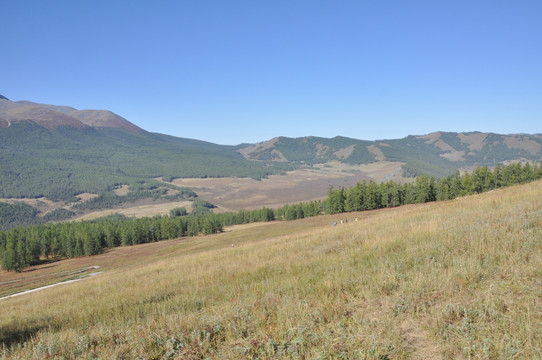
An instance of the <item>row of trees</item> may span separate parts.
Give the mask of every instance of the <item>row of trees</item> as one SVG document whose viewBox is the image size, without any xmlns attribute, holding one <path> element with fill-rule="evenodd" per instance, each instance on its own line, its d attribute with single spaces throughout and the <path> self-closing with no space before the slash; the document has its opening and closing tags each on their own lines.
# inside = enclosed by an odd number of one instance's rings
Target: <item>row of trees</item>
<svg viewBox="0 0 542 360">
<path fill-rule="evenodd" d="M 117 215 L 94 221 L 73 222 L 20 227 L 0 232 L 0 263 L 3 269 L 8 270 L 20 271 L 27 266 L 38 264 L 42 258 L 59 257 L 69 258 L 99 254 L 106 248 L 121 246 L 126 246 L 182 237 L 217 233 L 223 231 L 224 226 L 256 222 L 275 220 L 275 211 L 267 208 L 252 211 L 242 210 L 238 212 L 215 214 L 210 212 L 211 204 L 201 201 L 196 204 L 194 213 L 183 216 L 185 212 L 173 212 L 168 216 L 135 219 Z"/>
<path fill-rule="evenodd" d="M 454 199 L 458 197 L 480 193 L 502 187 L 529 182 L 542 178 L 542 167 L 538 164 L 522 163 L 516 163 L 505 166 L 499 165 L 492 170 L 485 166 L 476 168 L 471 174 L 467 173 L 461 175 L 458 170 L 454 175 L 441 179 L 437 179 L 422 174 L 412 183 L 399 184 L 392 181 L 378 184 L 373 181 L 369 182 L 364 181 L 347 189 L 343 187 L 335 189 L 330 188 L 325 206 L 326 213 L 333 214 L 351 211 L 358 211 L 398 206 L 407 204 Z"/>
<path fill-rule="evenodd" d="M 30 226 L 12 229 L 0 233 L 0 261 L 3 269 L 19 271 L 25 267 L 39 263 L 40 258 L 59 257 L 75 257 L 92 255 L 100 253 L 106 248 L 131 245 L 157 241 L 185 236 L 195 236 L 201 234 L 210 234 L 222 231 L 223 227 L 216 216 L 197 216 L 175 217 L 160 217 L 133 219 L 124 219 L 76 222 Z"/>
<path fill-rule="evenodd" d="M 74 257 L 98 254 L 107 248 L 152 242 L 180 237 L 221 232 L 225 226 L 255 222 L 279 220 L 292 220 L 324 214 L 334 214 L 351 211 L 358 211 L 440 200 L 445 200 L 535 180 L 542 178 L 542 166 L 518 163 L 505 166 L 499 166 L 491 170 L 487 167 L 479 167 L 470 174 L 466 173 L 461 176 L 459 172 L 443 179 L 437 179 L 421 174 L 413 183 L 399 184 L 392 181 L 378 184 L 372 181 L 359 183 L 347 189 L 343 187 L 335 189 L 330 187 L 326 200 L 287 205 L 275 210 L 266 208 L 218 214 L 210 213 L 211 204 L 201 201 L 197 202 L 193 213 L 187 216 L 185 210 L 174 211 L 168 216 L 136 219 L 117 216 L 94 221 L 63 223 L 22 227 L 0 232 L 0 262 L 3 269 L 19 271 L 27 266 L 39 263 L 40 258 L 59 257 Z"/>
</svg>

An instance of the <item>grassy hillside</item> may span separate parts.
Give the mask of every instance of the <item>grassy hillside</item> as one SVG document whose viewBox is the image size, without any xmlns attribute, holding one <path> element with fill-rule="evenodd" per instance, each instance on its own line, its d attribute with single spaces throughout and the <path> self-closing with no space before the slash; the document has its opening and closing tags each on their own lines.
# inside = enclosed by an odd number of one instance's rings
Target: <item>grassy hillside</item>
<svg viewBox="0 0 542 360">
<path fill-rule="evenodd" d="M 540 266 L 542 259 L 542 181 L 456 200 L 360 213 L 254 225 L 213 236 L 144 245 L 84 259 L 72 266 L 102 265 L 105 273 L 79 282 L 1 301 L 0 336 L 2 358 L 166 358 L 347 358 L 376 359 L 514 358 L 529 359 L 542 358 L 542 274 Z M 34 276 L 62 269 L 67 263 L 59 262 L 20 276 Z M 349 218 L 348 224 L 332 226 L 332 221 Z M 11 275 L 1 272 L 0 278 L 8 287 L 7 278 Z M 130 251 L 130 256 L 122 256 L 122 251 Z"/>
</svg>

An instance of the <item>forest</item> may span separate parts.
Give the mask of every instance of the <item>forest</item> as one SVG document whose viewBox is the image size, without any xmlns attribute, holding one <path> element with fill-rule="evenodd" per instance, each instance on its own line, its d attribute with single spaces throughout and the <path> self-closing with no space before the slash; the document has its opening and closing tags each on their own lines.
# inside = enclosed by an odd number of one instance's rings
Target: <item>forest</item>
<svg viewBox="0 0 542 360">
<path fill-rule="evenodd" d="M 154 179 L 147 179 L 143 180 L 132 180 L 129 184 L 125 184 L 127 192 L 123 195 L 116 194 L 114 190 L 120 187 L 122 184 L 116 184 L 107 191 L 100 193 L 95 197 L 82 202 L 80 198 L 72 195 L 68 203 L 69 209 L 59 208 L 42 214 L 35 208 L 27 204 L 21 202 L 12 204 L 0 202 L 0 230 L 6 230 L 16 227 L 41 224 L 52 222 L 64 221 L 89 211 L 119 207 L 125 204 L 132 204 L 140 200 L 145 199 L 155 201 L 175 201 L 189 199 L 194 199 L 198 196 L 193 191 L 185 187 L 180 187 L 170 183 L 161 182 Z"/>
<path fill-rule="evenodd" d="M 118 184 L 128 184 L 160 177 L 167 181 L 177 178 L 194 177 L 198 178 L 235 176 L 259 179 L 293 169 L 290 164 L 248 161 L 237 151 L 238 147 L 213 144 L 199 141 L 146 132 L 136 134 L 116 128 L 84 128 L 80 129 L 64 126 L 48 129 L 30 122 L 20 122 L 0 131 L 0 185 L 0 198 L 37 198 L 44 197 L 53 201 L 70 201 L 78 194 L 89 192 L 99 194 L 110 191 Z"/>
<path fill-rule="evenodd" d="M 322 201 L 313 201 L 283 206 L 275 210 L 266 208 L 216 214 L 211 211 L 213 205 L 197 199 L 194 204 L 192 213 L 187 213 L 185 209 L 174 209 L 169 216 L 158 216 L 150 218 L 128 218 L 121 216 L 112 216 L 92 221 L 72 222 L 21 227 L 0 232 L 0 260 L 2 268 L 9 271 L 22 271 L 25 267 L 38 264 L 45 259 L 54 258 L 67 258 L 99 254 L 108 248 L 131 245 L 203 234 L 213 234 L 223 231 L 225 226 L 255 222 L 279 220 L 292 220 L 324 214 L 338 214 L 346 212 L 369 210 L 408 204 L 454 199 L 458 197 L 480 193 L 503 187 L 534 181 L 542 178 L 542 165 L 535 163 L 515 163 L 508 165 L 500 165 L 491 170 L 486 166 L 477 168 L 471 173 L 461 174 L 457 171 L 454 176 L 438 179 L 421 174 L 411 183 L 399 184 L 392 181 L 378 184 L 373 181 L 359 183 L 349 188 L 329 188 L 327 198 Z"/>
</svg>

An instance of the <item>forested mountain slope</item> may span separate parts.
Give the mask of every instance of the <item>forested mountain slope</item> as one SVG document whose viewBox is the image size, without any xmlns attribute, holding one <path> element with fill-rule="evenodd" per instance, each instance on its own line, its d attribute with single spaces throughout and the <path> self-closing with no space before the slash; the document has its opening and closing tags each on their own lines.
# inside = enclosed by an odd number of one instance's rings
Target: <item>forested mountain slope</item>
<svg viewBox="0 0 542 360">
<path fill-rule="evenodd" d="M 394 140 L 366 141 L 343 137 L 327 138 L 312 137 L 294 138 L 279 137 L 266 142 L 252 145 L 227 146 L 147 132 L 114 113 L 104 110 L 77 110 L 71 107 L 40 104 L 26 101 L 13 102 L 2 96 L 0 100 L 0 198 L 37 198 L 43 196 L 53 200 L 64 200 L 85 192 L 97 194 L 112 191 L 116 186 L 159 177 L 168 181 L 174 178 L 199 177 L 251 177 L 257 179 L 301 167 L 333 161 L 348 165 L 371 164 L 385 161 L 403 163 L 403 176 L 412 177 L 422 173 L 442 177 L 452 174 L 459 168 L 467 168 L 479 165 L 495 165 L 512 161 L 538 161 L 542 159 L 542 135 L 503 135 L 483 133 L 437 133 Z"/>
<path fill-rule="evenodd" d="M 78 193 L 89 192 L 96 193 L 109 190 L 117 184 L 128 183 L 141 178 L 166 177 L 197 177 L 242 176 L 260 178 L 286 167 L 282 164 L 269 166 L 260 163 L 247 161 L 231 147 L 171 137 L 164 135 L 144 132 L 134 133 L 116 128 L 102 128 L 62 126 L 50 129 L 31 122 L 17 122 L 6 128 L 0 129 L 0 197 L 47 197 L 53 200 L 68 198 Z"/>
<path fill-rule="evenodd" d="M 394 161 L 407 163 L 403 166 L 404 176 L 415 176 L 423 173 L 441 177 L 453 173 L 456 169 L 487 165 L 491 166 L 512 161 L 539 161 L 542 157 L 542 135 L 504 135 L 477 132 L 465 133 L 437 132 L 421 136 L 409 136 L 402 139 L 367 141 L 343 137 L 328 138 L 312 137 L 293 138 L 281 137 L 243 148 L 239 151 L 248 159 L 309 164 L 324 163 L 330 161 L 338 161 L 348 164 L 367 164 L 382 161 Z"/>
</svg>

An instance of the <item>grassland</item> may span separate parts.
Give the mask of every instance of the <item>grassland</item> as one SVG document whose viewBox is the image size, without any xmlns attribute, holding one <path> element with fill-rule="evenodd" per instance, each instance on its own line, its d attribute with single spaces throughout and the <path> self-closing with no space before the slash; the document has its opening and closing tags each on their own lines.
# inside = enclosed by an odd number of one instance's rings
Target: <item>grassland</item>
<svg viewBox="0 0 542 360">
<path fill-rule="evenodd" d="M 215 205 L 221 210 L 230 211 L 238 211 L 242 209 L 259 209 L 263 207 L 276 208 L 289 204 L 325 199 L 329 186 L 338 187 L 352 187 L 358 182 L 373 180 L 379 182 L 393 180 L 399 182 L 406 181 L 401 176 L 401 163 L 383 162 L 358 165 L 347 165 L 336 161 L 286 172 L 282 175 L 270 175 L 267 179 L 258 180 L 247 178 L 236 178 L 232 177 L 199 179 L 195 178 L 176 179 L 171 182 L 178 186 L 190 188 L 197 193 L 199 197 Z"/>
<path fill-rule="evenodd" d="M 171 182 L 166 182 L 161 178 L 146 181 L 159 187 L 156 191 L 162 190 L 161 183 L 169 192 L 157 198 L 148 193 L 148 198 L 138 199 L 130 198 L 130 186 L 124 184 L 113 191 L 115 195 L 125 197 L 124 201 L 113 204 L 104 203 L 96 205 L 97 209 L 81 209 L 88 200 L 97 200 L 98 194 L 85 193 L 77 195 L 79 202 L 52 201 L 43 197 L 38 199 L 0 198 L 0 203 L 15 204 L 27 204 L 35 209 L 26 207 L 19 211 L 26 210 L 11 225 L 5 220 L 5 228 L 41 223 L 47 220 L 43 216 L 53 211 L 63 209 L 67 212 L 76 212 L 71 216 L 78 220 L 90 220 L 116 213 L 131 217 L 142 217 L 168 214 L 170 210 L 176 207 L 191 208 L 190 202 L 173 199 L 165 199 L 166 195 L 174 194 L 172 186 L 188 187 L 196 192 L 200 198 L 217 206 L 216 211 L 238 211 L 242 209 L 259 209 L 263 207 L 276 208 L 289 204 L 312 200 L 320 200 L 325 198 L 329 187 L 350 187 L 364 180 L 386 181 L 391 180 L 402 182 L 406 181 L 401 176 L 401 163 L 383 162 L 359 165 L 347 165 L 337 162 L 331 162 L 286 172 L 282 175 L 270 175 L 267 179 L 256 180 L 252 178 L 223 177 L 219 178 L 191 178 L 175 179 Z M 35 212 L 34 217 L 26 214 L 31 211 Z M 101 204 L 104 208 L 100 209 Z"/>
<path fill-rule="evenodd" d="M 404 359 L 542 359 L 542 181 L 456 200 L 353 214 L 312 218 L 299 221 L 258 224 L 231 229 L 223 234 L 115 249 L 103 255 L 50 264 L 19 275 L 29 278 L 98 264 L 105 273 L 75 283 L 1 301 L 0 324 L 1 358 L 43 359 L 48 358 L 188 359 L 287 358 Z M 332 221 L 349 218 L 348 224 L 332 226 Z M 9 275 L 0 271 L 0 284 Z"/>
</svg>

